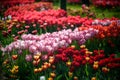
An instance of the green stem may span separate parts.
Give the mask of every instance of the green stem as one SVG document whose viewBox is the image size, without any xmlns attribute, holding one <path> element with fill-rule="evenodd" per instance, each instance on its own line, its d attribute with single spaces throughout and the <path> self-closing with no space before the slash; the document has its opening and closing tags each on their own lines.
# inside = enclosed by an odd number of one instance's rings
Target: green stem
<svg viewBox="0 0 120 80">
<path fill-rule="evenodd" d="M 88 76 L 89 75 L 87 63 L 85 66 L 85 71 L 88 78 Z"/>
<path fill-rule="evenodd" d="M 65 73 L 65 76 L 66 80 L 70 80 L 69 79 Z"/>
</svg>

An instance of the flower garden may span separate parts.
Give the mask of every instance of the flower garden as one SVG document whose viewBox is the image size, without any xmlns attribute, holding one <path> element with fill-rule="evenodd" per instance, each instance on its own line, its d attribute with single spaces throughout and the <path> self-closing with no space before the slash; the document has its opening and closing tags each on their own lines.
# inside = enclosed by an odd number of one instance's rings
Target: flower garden
<svg viewBox="0 0 120 80">
<path fill-rule="evenodd" d="M 120 17 L 116 17 L 112 16 L 111 18 L 106 17 L 102 18 L 97 18 L 97 16 L 91 12 L 90 8 L 85 5 L 80 5 L 82 12 L 75 12 L 70 9 L 66 11 L 63 9 L 54 9 L 54 1 L 50 0 L 42 0 L 36 3 L 35 0 L 4 0 L 0 9 L 1 14 L 0 19 L 0 72 L 1 70 L 0 77 L 1 80 L 119 80 L 120 68 Z M 120 6 L 118 0 L 90 0 L 91 5 L 99 7 L 114 7 Z M 68 0 L 68 4 L 74 3 L 74 5 L 79 3 L 80 4 L 82 0 Z M 71 11 L 74 15 L 70 14 Z"/>
</svg>

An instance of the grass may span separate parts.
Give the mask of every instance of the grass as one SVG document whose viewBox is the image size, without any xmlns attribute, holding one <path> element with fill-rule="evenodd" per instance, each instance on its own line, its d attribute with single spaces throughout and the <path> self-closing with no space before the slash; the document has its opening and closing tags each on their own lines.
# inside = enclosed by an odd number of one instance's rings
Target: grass
<svg viewBox="0 0 120 80">
<path fill-rule="evenodd" d="M 92 6 L 91 9 L 95 12 L 96 12 L 97 17 L 99 18 L 103 18 L 102 14 L 104 14 L 104 16 L 108 18 L 115 17 L 120 18 L 120 8 L 115 7 L 117 8 L 105 8 L 97 7 L 99 8 Z"/>
<path fill-rule="evenodd" d="M 96 18 L 109 18 L 113 17 L 120 18 L 120 7 L 119 6 L 115 8 L 111 8 L 109 7 L 105 8 L 101 7 L 96 7 L 92 5 L 90 5 L 91 12 L 94 12 L 96 14 Z M 81 12 L 82 11 L 81 4 L 73 4 L 67 3 L 67 9 L 76 10 L 79 10 Z M 54 9 L 56 9 L 60 8 L 60 6 L 59 2 L 55 3 L 54 4 Z M 69 12 L 68 10 L 66 11 Z M 81 14 L 80 16 L 82 16 Z"/>
</svg>

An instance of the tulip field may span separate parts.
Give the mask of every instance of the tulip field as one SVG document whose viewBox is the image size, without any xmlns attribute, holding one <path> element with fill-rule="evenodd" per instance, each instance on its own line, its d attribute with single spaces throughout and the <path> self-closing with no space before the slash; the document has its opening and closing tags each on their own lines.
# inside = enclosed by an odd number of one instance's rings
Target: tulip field
<svg viewBox="0 0 120 80">
<path fill-rule="evenodd" d="M 81 3 L 82 0 L 67 0 L 68 3 L 67 10 L 61 9 L 57 4 L 57 0 L 18 0 L 5 0 L 1 4 L 1 0 L 0 2 L 1 7 L 0 8 L 0 80 L 119 80 L 120 68 L 120 16 L 117 17 L 117 13 L 119 14 L 120 12 L 115 10 L 111 12 L 116 14 L 116 16 L 112 15 L 108 17 L 107 13 L 102 14 L 102 17 L 100 16 L 102 12 L 102 8 L 109 10 L 110 8 L 115 9 L 115 8 L 119 10 L 118 6 L 120 6 L 118 0 L 90 0 L 91 6 L 87 6 Z M 101 9 L 101 13 L 96 10 Z M 78 7 L 74 10 L 76 4 Z"/>
</svg>

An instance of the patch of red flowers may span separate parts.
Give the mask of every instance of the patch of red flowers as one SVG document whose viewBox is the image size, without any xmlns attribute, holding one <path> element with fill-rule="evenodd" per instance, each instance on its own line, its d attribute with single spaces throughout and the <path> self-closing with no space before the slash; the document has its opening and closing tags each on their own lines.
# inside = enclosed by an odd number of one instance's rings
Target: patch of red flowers
<svg viewBox="0 0 120 80">
<path fill-rule="evenodd" d="M 18 14 L 21 14 L 25 11 L 40 11 L 44 9 L 45 10 L 52 9 L 53 6 L 52 3 L 48 2 L 37 2 L 39 3 L 28 4 L 20 6 L 14 6 L 7 9 L 4 14 L 6 16 L 11 15 L 12 17 Z"/>
<path fill-rule="evenodd" d="M 115 7 L 116 6 L 120 6 L 119 0 L 92 0 L 93 4 L 96 6 L 104 6 L 102 7 L 110 6 Z"/>
<path fill-rule="evenodd" d="M 1 4 L 0 8 L 0 12 L 4 13 L 3 12 L 4 10 L 14 6 L 21 5 L 30 4 L 36 1 L 34 0 L 0 0 L 0 6 Z"/>
<path fill-rule="evenodd" d="M 115 58 L 115 54 L 112 54 L 108 57 L 107 58 L 104 52 L 104 50 L 95 50 L 92 52 L 90 52 L 86 47 L 82 48 L 81 46 L 80 50 L 76 50 L 76 49 L 72 47 L 67 47 L 69 48 L 61 48 L 56 52 L 58 52 L 55 56 L 55 62 L 57 63 L 58 61 L 58 64 L 60 60 L 61 61 L 65 63 L 69 62 L 69 65 L 71 61 L 71 66 L 70 64 L 71 68 L 69 69 L 74 70 L 73 68 L 83 66 L 81 65 L 85 65 L 88 64 L 92 66 L 93 64 L 93 69 L 96 69 L 104 67 L 108 66 L 106 67 L 109 68 L 119 68 L 120 66 L 120 58 Z"/>
<path fill-rule="evenodd" d="M 68 3 L 81 3 L 81 0 L 67 0 Z"/>
</svg>

